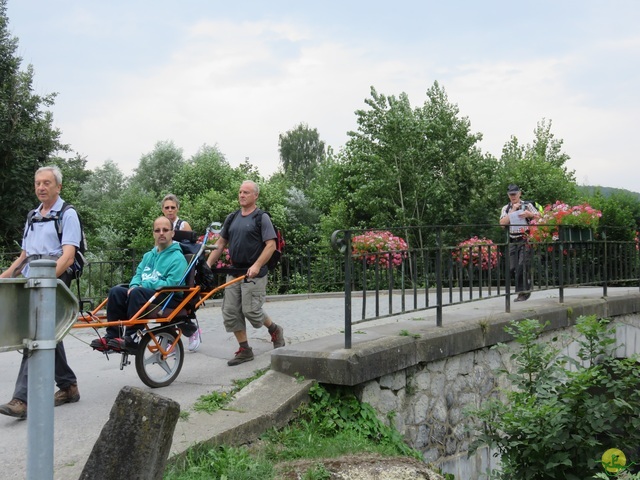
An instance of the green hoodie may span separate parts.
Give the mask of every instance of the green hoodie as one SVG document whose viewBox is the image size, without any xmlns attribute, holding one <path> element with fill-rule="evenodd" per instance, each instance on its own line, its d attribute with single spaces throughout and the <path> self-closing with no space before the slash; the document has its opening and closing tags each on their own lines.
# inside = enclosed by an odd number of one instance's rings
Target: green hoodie
<svg viewBox="0 0 640 480">
<path fill-rule="evenodd" d="M 140 286 L 145 288 L 156 289 L 160 287 L 181 285 L 184 274 L 187 268 L 187 262 L 178 243 L 174 242 L 160 253 L 156 246 L 144 255 L 129 285 L 131 287 Z"/>
</svg>

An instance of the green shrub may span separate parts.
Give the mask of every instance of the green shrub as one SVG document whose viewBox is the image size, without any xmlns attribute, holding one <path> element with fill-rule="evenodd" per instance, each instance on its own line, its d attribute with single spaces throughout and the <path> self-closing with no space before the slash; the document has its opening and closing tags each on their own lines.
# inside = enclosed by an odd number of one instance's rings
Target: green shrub
<svg viewBox="0 0 640 480">
<path fill-rule="evenodd" d="M 515 321 L 505 330 L 512 335 L 519 348 L 512 356 L 516 370 L 512 372 L 500 372 L 512 382 L 513 390 L 504 392 L 504 400 L 493 398 L 471 413 L 478 427 L 471 451 L 485 444 L 496 449 L 501 459 L 501 471 L 496 478 L 511 479 L 586 479 L 603 470 L 600 460 L 605 451 L 613 447 L 621 449 L 630 461 L 637 462 L 640 443 L 640 373 L 637 358 L 619 359 L 614 357 L 615 330 L 608 325 L 609 321 L 590 316 L 578 318 L 576 327 L 579 333 L 577 360 L 559 354 L 558 349 L 549 343 L 538 341 L 545 326 L 534 320 Z"/>
</svg>

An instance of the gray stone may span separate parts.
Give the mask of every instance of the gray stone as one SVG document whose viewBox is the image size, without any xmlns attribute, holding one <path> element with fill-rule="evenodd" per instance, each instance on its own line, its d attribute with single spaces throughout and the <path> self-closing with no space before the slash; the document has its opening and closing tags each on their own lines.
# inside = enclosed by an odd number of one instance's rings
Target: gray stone
<svg viewBox="0 0 640 480">
<path fill-rule="evenodd" d="M 180 405 L 173 400 L 132 387 L 126 386 L 121 389 L 110 412 L 109 419 L 102 430 L 83 469 L 80 480 L 109 480 L 120 478 L 147 480 L 162 479 L 173 436 L 174 430 L 179 417 Z"/>
<path fill-rule="evenodd" d="M 428 414 L 430 400 L 428 396 L 423 394 L 419 394 L 414 404 L 413 411 L 413 422 L 418 425 L 423 423 L 426 419 Z"/>
<path fill-rule="evenodd" d="M 394 390 L 399 390 L 406 386 L 406 375 L 404 370 L 391 374 L 382 376 L 380 379 L 380 387 L 389 389 Z"/>
</svg>

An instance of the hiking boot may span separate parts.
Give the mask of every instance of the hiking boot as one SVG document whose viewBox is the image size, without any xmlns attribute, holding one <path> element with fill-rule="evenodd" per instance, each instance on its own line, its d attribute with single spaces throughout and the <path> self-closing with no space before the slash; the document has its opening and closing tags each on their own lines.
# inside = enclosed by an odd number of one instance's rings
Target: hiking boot
<svg viewBox="0 0 640 480">
<path fill-rule="evenodd" d="M 274 349 L 278 348 L 286 346 L 285 345 L 285 340 L 283 334 L 283 329 L 282 327 L 277 325 L 275 330 L 271 333 L 271 340 L 274 346 Z"/>
<path fill-rule="evenodd" d="M 73 384 L 65 388 L 61 388 L 55 393 L 54 398 L 54 404 L 56 407 L 67 403 L 75 403 L 80 400 L 80 396 L 77 384 Z"/>
<path fill-rule="evenodd" d="M 108 344 L 109 349 L 115 352 L 125 352 L 131 354 L 135 354 L 138 348 L 139 344 L 135 343 L 131 337 L 126 337 L 124 338 L 115 338 L 108 340 Z"/>
<path fill-rule="evenodd" d="M 198 349 L 201 343 L 201 335 L 200 337 L 201 330 L 197 328 L 196 332 L 189 337 L 189 341 L 188 350 L 194 352 Z"/>
<path fill-rule="evenodd" d="M 251 347 L 246 348 L 240 347 L 239 350 L 235 353 L 235 357 L 227 362 L 229 366 L 233 366 L 250 361 L 254 360 L 254 356 Z"/>
<path fill-rule="evenodd" d="M 14 397 L 11 401 L 6 404 L 0 406 L 0 413 L 9 416 L 15 417 L 19 419 L 25 419 L 27 416 L 27 404 L 24 402 Z"/>
<path fill-rule="evenodd" d="M 110 339 L 107 337 L 100 337 L 102 338 L 93 339 L 95 340 L 91 341 L 90 346 L 95 350 L 102 352 L 109 350 L 109 348 L 108 343 Z"/>
</svg>

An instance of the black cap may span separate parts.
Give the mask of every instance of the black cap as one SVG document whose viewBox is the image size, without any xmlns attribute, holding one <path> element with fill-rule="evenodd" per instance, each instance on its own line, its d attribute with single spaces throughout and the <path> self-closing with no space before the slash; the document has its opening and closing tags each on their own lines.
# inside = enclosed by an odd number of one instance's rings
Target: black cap
<svg viewBox="0 0 640 480">
<path fill-rule="evenodd" d="M 510 184 L 508 187 L 507 193 L 510 194 L 517 193 L 521 191 L 521 190 L 518 185 L 514 184 Z"/>
</svg>

